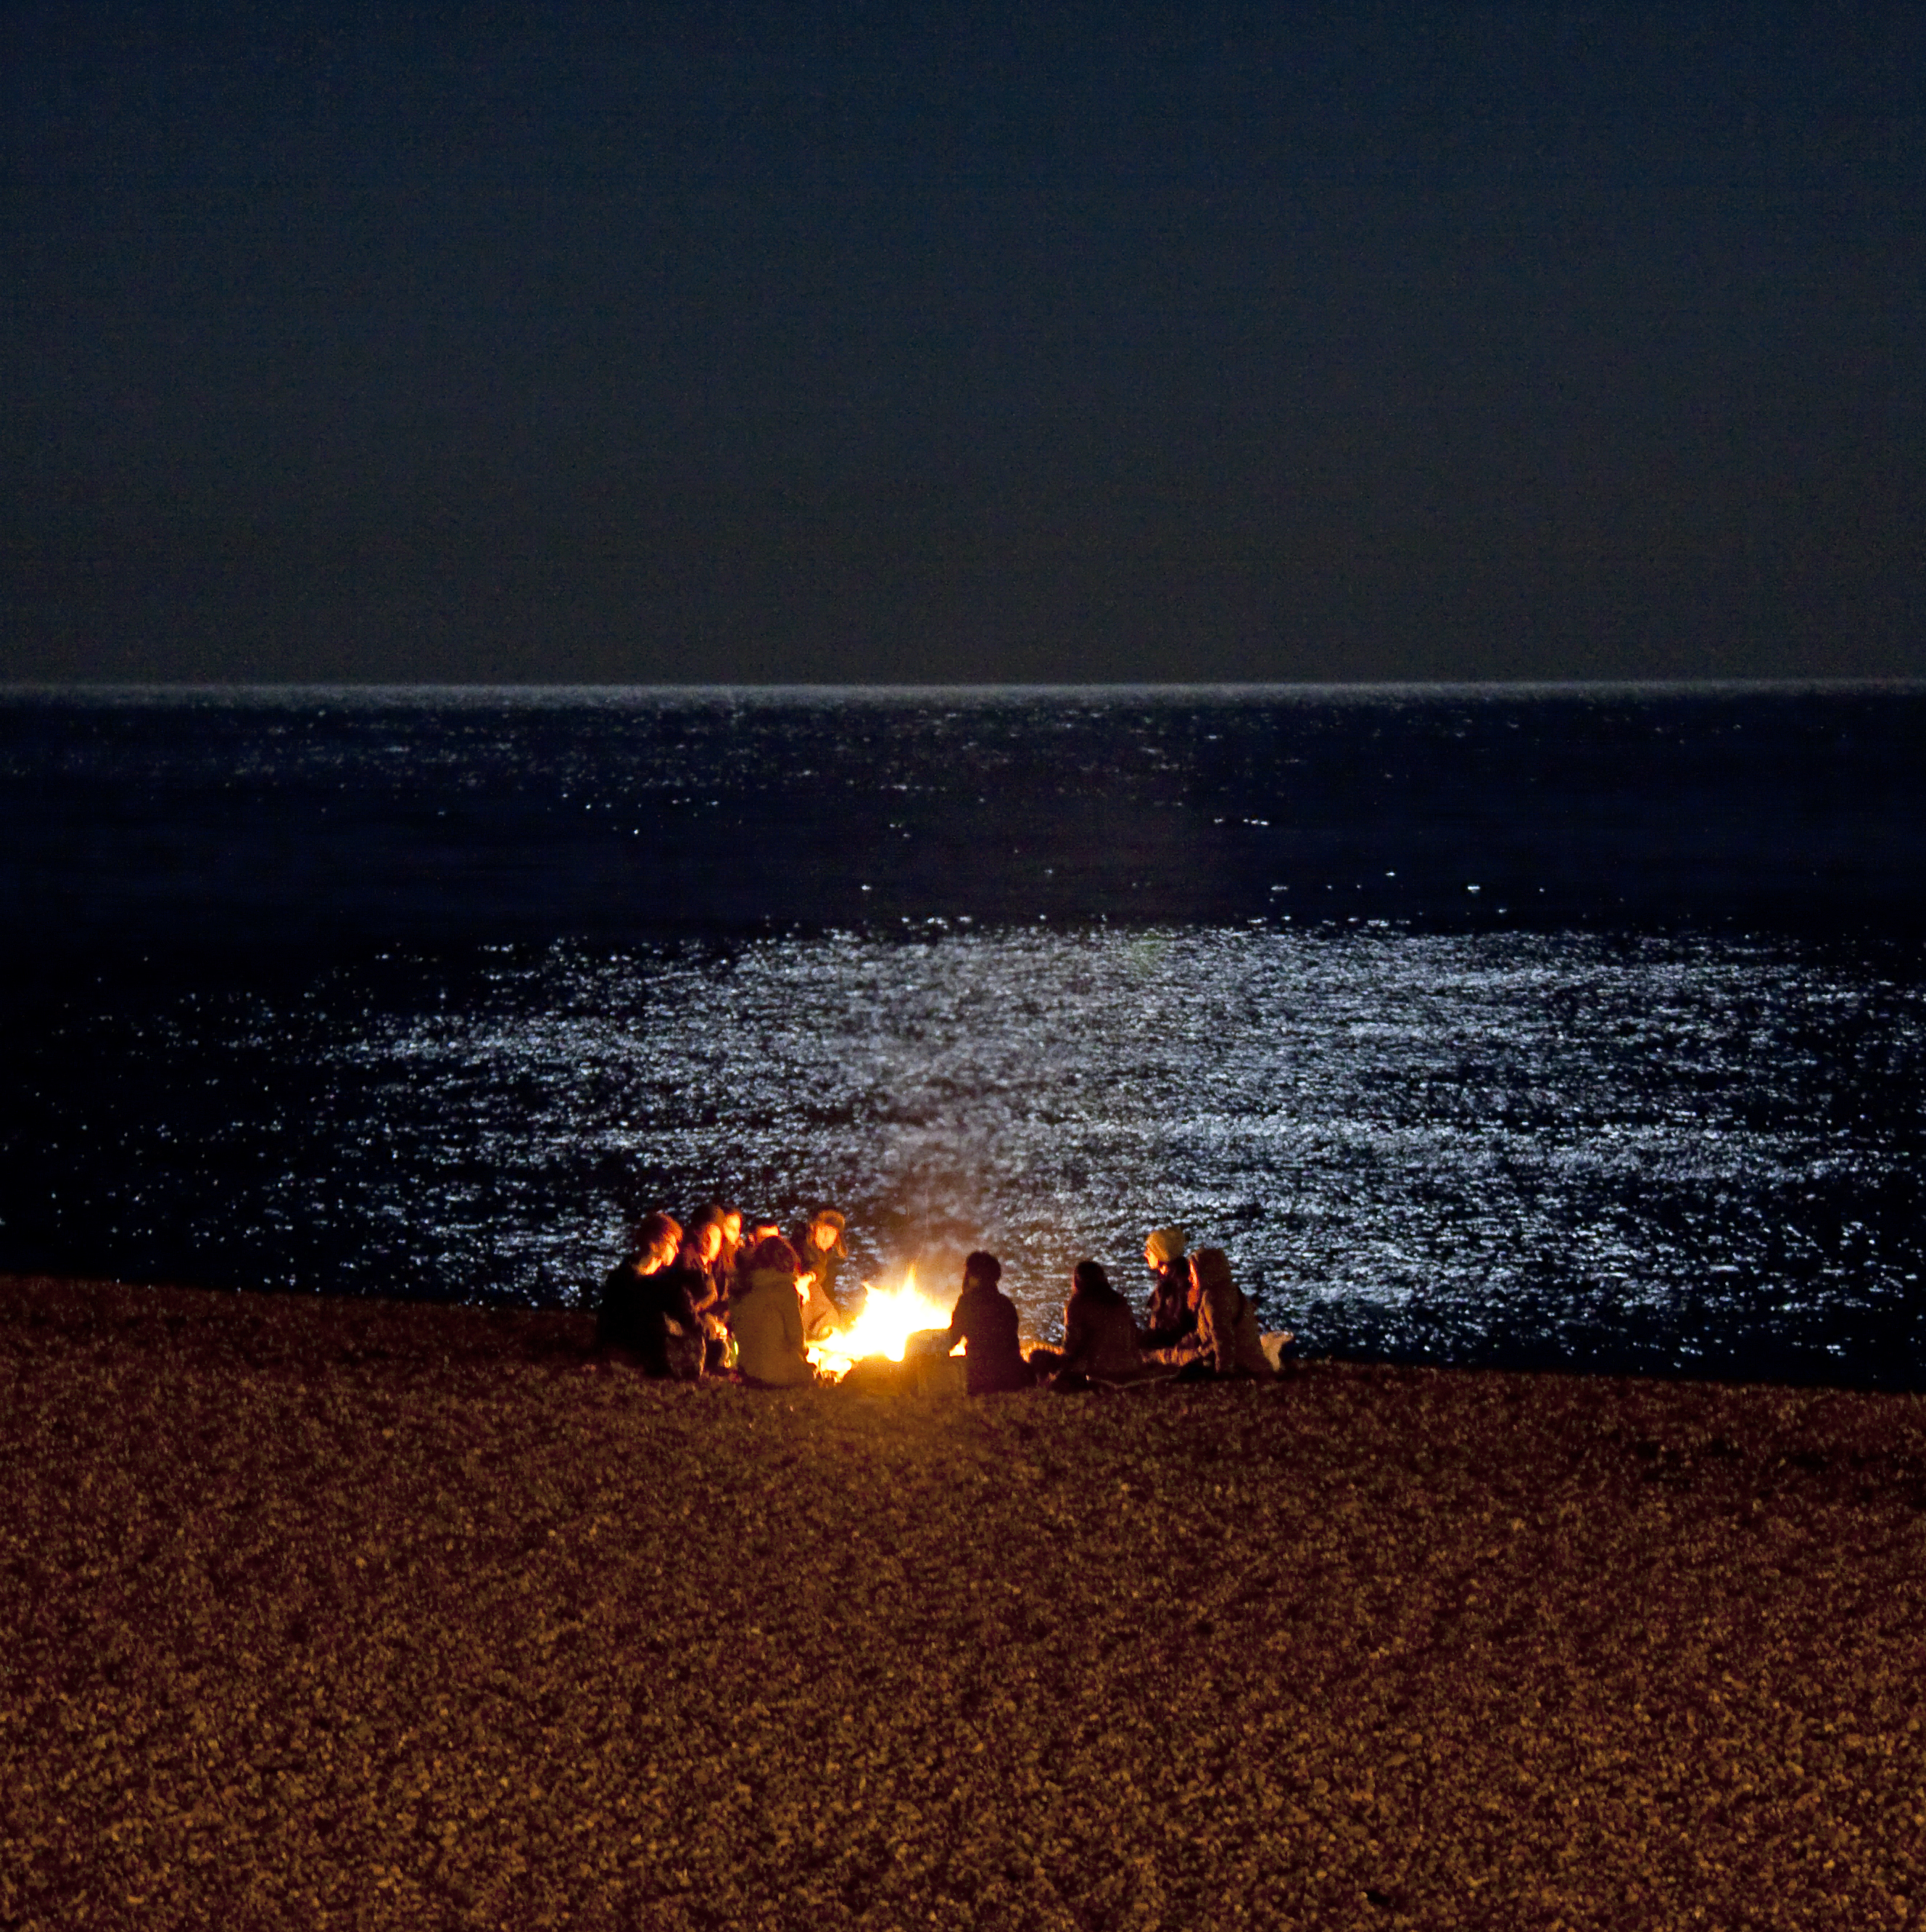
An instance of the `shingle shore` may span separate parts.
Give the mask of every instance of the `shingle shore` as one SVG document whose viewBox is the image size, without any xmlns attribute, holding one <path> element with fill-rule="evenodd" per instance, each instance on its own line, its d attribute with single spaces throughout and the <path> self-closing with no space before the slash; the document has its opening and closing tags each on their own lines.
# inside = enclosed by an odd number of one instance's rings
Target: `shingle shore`
<svg viewBox="0 0 1926 1932">
<path fill-rule="evenodd" d="M 1926 1912 L 1926 1397 L 1309 1364 L 1280 1384 L 939 1402 L 650 1384 L 624 1371 L 584 1372 L 582 1318 L 0 1279 L 0 1924 L 1052 1927 L 1898 1925 Z"/>
</svg>

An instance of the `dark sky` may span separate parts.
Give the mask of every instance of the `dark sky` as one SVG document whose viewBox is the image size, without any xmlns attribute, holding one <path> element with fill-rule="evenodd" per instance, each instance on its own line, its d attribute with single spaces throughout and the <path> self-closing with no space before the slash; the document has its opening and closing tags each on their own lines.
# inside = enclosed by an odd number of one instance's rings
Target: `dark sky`
<svg viewBox="0 0 1926 1932">
<path fill-rule="evenodd" d="M 567 5 L 133 7 L 98 0 L 0 13 L 6 149 L 0 226 L 0 676 L 17 679 L 780 681 L 1855 675 L 1926 673 L 1926 8 L 1291 7 Z"/>
</svg>

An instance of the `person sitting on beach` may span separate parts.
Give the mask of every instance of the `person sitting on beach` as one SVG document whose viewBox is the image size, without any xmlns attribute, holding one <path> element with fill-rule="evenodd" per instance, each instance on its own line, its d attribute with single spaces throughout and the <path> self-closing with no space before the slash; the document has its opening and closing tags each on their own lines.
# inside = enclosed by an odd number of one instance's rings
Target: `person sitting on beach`
<svg viewBox="0 0 1926 1932">
<path fill-rule="evenodd" d="M 652 1378 L 698 1378 L 702 1370 L 701 1322 L 692 1300 L 688 1273 L 674 1265 L 681 1244 L 682 1230 L 669 1215 L 657 1211 L 645 1217 L 632 1229 L 630 1257 L 605 1277 L 598 1308 L 596 1338 L 597 1351 L 634 1361 Z"/>
<path fill-rule="evenodd" d="M 1182 1227 L 1170 1226 L 1153 1231 L 1145 1240 L 1144 1260 L 1155 1280 L 1142 1338 L 1142 1346 L 1148 1351 L 1175 1346 L 1196 1329 L 1196 1314 L 1190 1300 L 1189 1272 L 1186 1260 L 1186 1232 Z"/>
<path fill-rule="evenodd" d="M 948 1333 L 950 1350 L 960 1341 L 965 1347 L 965 1376 L 968 1394 L 975 1395 L 1021 1389 L 1030 1386 L 1034 1378 L 1020 1349 L 1018 1313 L 1013 1303 L 998 1290 L 1002 1266 L 995 1256 L 976 1250 L 966 1258 L 962 1291 L 954 1308 Z"/>
<path fill-rule="evenodd" d="M 1235 1286 L 1228 1256 L 1222 1250 L 1207 1246 L 1195 1252 L 1190 1258 L 1190 1300 L 1195 1320 L 1193 1330 L 1176 1342 L 1155 1351 L 1156 1360 L 1201 1373 L 1271 1378 L 1275 1372 L 1264 1352 L 1252 1302 Z"/>
<path fill-rule="evenodd" d="M 818 1340 L 841 1324 L 844 1312 L 836 1289 L 838 1274 L 848 1256 L 844 1239 L 846 1223 L 844 1216 L 832 1208 L 818 1211 L 794 1243 L 800 1268 L 808 1282 L 803 1314 L 806 1334 L 812 1340 Z"/>
<path fill-rule="evenodd" d="M 736 1342 L 736 1371 L 752 1387 L 787 1388 L 808 1385 L 815 1376 L 807 1356 L 797 1285 L 797 1258 L 792 1246 L 778 1234 L 769 1234 L 743 1253 L 729 1311 L 729 1325 Z"/>
<path fill-rule="evenodd" d="M 720 1298 L 724 1274 L 722 1262 L 725 1237 L 718 1210 L 712 1206 L 705 1208 L 692 1219 L 684 1231 L 684 1252 L 693 1264 L 699 1268 Z"/>
<path fill-rule="evenodd" d="M 706 1344 L 706 1369 L 712 1373 L 725 1366 L 727 1352 L 726 1309 L 730 1281 L 718 1266 L 724 1236 L 722 1225 L 705 1210 L 686 1232 L 675 1264 L 689 1279 L 691 1303 L 700 1321 Z"/>
<path fill-rule="evenodd" d="M 1064 1346 L 1060 1352 L 1036 1350 L 1028 1358 L 1032 1367 L 1054 1369 L 1059 1387 L 1072 1387 L 1084 1379 L 1126 1380 L 1139 1373 L 1142 1365 L 1136 1324 L 1126 1298 L 1113 1287 L 1102 1266 L 1093 1259 L 1078 1262 L 1072 1272 L 1071 1294 L 1064 1308 Z"/>
<path fill-rule="evenodd" d="M 704 1211 L 704 1218 L 713 1218 L 721 1231 L 721 1243 L 716 1265 L 718 1277 L 725 1280 L 735 1274 L 743 1240 L 744 1216 L 742 1209 L 712 1202 Z"/>
</svg>

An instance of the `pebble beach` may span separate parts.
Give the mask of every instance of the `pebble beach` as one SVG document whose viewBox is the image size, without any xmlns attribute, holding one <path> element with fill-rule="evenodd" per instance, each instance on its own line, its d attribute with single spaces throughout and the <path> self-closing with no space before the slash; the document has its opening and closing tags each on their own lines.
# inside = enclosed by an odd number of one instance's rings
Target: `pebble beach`
<svg viewBox="0 0 1926 1932">
<path fill-rule="evenodd" d="M 586 1316 L 4 1277 L 0 1292 L 0 1925 L 706 1928 L 1908 1926 L 1926 1914 L 1926 1396 L 1305 1362 L 1276 1382 L 967 1399 L 664 1384 L 589 1361 Z"/>
</svg>

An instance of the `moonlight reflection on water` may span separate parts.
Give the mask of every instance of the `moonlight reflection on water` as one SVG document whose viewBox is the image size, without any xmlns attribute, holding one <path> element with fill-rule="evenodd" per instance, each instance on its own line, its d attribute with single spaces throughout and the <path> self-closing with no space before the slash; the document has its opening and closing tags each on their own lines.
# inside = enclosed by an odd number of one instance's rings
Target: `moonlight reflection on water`
<svg viewBox="0 0 1926 1932">
<path fill-rule="evenodd" d="M 967 1248 L 992 1246 L 1034 1331 L 1053 1332 L 1072 1262 L 1094 1255 L 1134 1294 L 1144 1230 L 1172 1220 L 1228 1249 L 1268 1326 L 1292 1328 L 1307 1346 L 1452 1359 L 1903 1378 L 1918 1358 L 1922 992 L 1786 944 L 1250 926 L 1233 929 L 927 931 L 917 938 L 823 938 L 608 952 L 563 947 L 335 968 L 292 994 L 184 998 L 147 1029 L 146 1113 L 118 1129 L 144 1146 L 108 1212 L 128 1243 L 187 1225 L 187 1253 L 154 1256 L 177 1276 L 464 1299 L 582 1301 L 618 1251 L 624 1213 L 658 1202 L 683 1211 L 718 1193 L 789 1224 L 806 1204 L 833 1201 L 851 1216 L 856 1278 L 895 1277 L 910 1262 L 942 1294 Z M 170 1053 L 182 1067 L 223 1069 L 212 1096 L 166 1077 Z M 196 1138 L 196 1117 L 230 1124 Z"/>
</svg>

